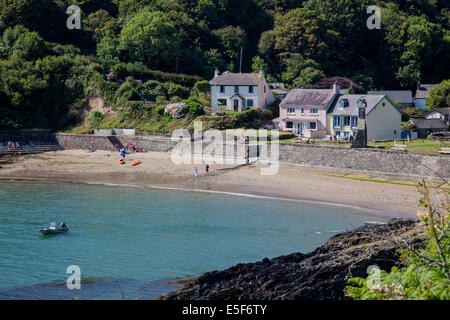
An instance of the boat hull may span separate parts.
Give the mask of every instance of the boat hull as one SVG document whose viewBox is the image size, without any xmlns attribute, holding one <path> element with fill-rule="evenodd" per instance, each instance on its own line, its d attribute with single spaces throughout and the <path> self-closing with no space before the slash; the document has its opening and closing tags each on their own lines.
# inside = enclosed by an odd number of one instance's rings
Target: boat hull
<svg viewBox="0 0 450 320">
<path fill-rule="evenodd" d="M 44 228 L 46 229 L 41 229 L 40 232 L 45 235 L 55 234 L 59 234 L 68 232 L 68 228 L 60 229 L 50 229 Z"/>
</svg>

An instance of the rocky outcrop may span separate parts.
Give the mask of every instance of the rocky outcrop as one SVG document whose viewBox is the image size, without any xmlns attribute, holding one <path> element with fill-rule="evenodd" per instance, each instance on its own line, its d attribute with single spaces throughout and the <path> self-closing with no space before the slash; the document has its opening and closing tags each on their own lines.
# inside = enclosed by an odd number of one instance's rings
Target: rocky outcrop
<svg viewBox="0 0 450 320">
<path fill-rule="evenodd" d="M 164 295 L 159 299 L 172 300 L 261 300 L 271 299 L 278 300 L 284 299 L 291 300 L 341 299 L 345 298 L 343 290 L 347 284 L 347 279 L 352 276 L 365 277 L 369 266 L 376 265 L 382 269 L 389 270 L 395 265 L 400 266 L 398 249 L 407 243 L 416 247 L 422 246 L 422 236 L 417 227 L 417 222 L 412 220 L 400 220 L 396 219 L 382 224 L 374 223 L 369 223 L 352 231 L 339 234 L 331 238 L 322 246 L 309 254 L 296 253 L 272 259 L 265 259 L 258 263 L 240 264 L 223 271 L 215 271 L 204 274 L 179 290 Z"/>
</svg>

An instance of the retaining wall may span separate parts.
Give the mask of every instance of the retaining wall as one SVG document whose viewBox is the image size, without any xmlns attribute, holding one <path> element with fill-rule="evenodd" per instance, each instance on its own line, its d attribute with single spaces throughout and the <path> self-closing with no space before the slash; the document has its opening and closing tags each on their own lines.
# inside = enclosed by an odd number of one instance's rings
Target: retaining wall
<svg viewBox="0 0 450 320">
<path fill-rule="evenodd" d="M 124 143 L 129 142 L 148 151 L 161 152 L 167 152 L 173 149 L 175 145 L 170 138 L 156 137 L 140 137 L 118 136 L 85 135 L 55 134 L 55 137 L 59 144 L 65 149 L 86 150 L 90 146 L 98 150 L 105 150 L 109 151 L 114 150 L 114 145 L 123 146 Z"/>
<path fill-rule="evenodd" d="M 397 151 L 392 151 L 376 149 L 353 149 L 341 147 L 292 144 L 280 144 L 280 161 L 305 165 L 373 171 L 398 174 L 428 176 L 434 171 L 445 177 L 450 177 L 450 156 L 448 155 L 417 153 Z"/>
<path fill-rule="evenodd" d="M 430 176 L 434 171 L 447 178 L 450 178 L 450 155 L 431 154 L 381 150 L 382 149 L 352 149 L 343 147 L 295 144 L 288 144 L 280 143 L 279 149 L 280 162 L 293 163 L 303 165 L 373 171 L 387 173 L 424 176 Z M 0 131 L 0 143 L 10 141 L 52 141 L 66 149 L 74 149 L 85 150 L 90 146 L 98 150 L 114 150 L 115 144 L 122 146 L 126 141 L 143 148 L 148 151 L 161 152 L 170 152 L 177 144 L 167 137 L 151 136 L 113 136 L 54 134 L 47 131 L 27 131 L 5 132 Z M 251 142 L 246 152 L 246 157 L 254 158 L 257 152 Z M 238 151 L 237 145 L 233 149 L 236 156 Z M 207 148 L 208 144 L 203 143 L 203 148 Z M 227 153 L 224 145 L 223 154 Z"/>
</svg>

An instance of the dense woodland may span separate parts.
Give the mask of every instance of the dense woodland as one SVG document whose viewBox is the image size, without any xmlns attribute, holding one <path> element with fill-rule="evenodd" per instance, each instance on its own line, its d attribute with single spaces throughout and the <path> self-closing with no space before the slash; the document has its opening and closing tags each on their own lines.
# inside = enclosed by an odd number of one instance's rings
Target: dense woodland
<svg viewBox="0 0 450 320">
<path fill-rule="evenodd" d="M 81 120 L 88 96 L 103 96 L 107 104 L 118 110 L 130 101 L 140 100 L 144 94 L 168 101 L 174 98 L 196 100 L 190 98 L 194 84 L 201 79 L 211 80 L 215 69 L 239 72 L 241 47 L 243 51 L 242 72 L 263 69 L 271 81 L 281 81 L 292 87 L 304 87 L 315 83 L 322 78 L 338 76 L 347 77 L 366 90 L 375 89 L 414 89 L 418 79 L 424 83 L 438 83 L 449 78 L 450 16 L 448 0 L 408 0 L 386 1 L 349 0 L 87 0 L 0 0 L 0 129 L 39 128 L 65 129 Z M 369 30 L 365 24 L 370 15 L 366 12 L 368 5 L 378 4 L 382 9 L 381 29 Z M 81 8 L 81 30 L 69 30 L 66 25 L 68 7 L 74 4 Z M 190 105 L 193 114 L 201 114 L 195 106 L 203 102 L 200 98 Z M 164 113 L 159 109 L 147 112 L 158 117 Z"/>
</svg>

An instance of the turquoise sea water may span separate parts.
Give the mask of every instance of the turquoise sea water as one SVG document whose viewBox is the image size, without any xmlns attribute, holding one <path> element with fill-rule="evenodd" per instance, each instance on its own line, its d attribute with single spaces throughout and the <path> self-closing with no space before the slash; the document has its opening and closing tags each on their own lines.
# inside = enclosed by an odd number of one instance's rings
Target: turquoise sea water
<svg viewBox="0 0 450 320">
<path fill-rule="evenodd" d="M 59 183 L 18 182 L 0 181 L 0 298 L 15 299 L 69 299 L 74 296 L 86 299 L 151 299 L 171 289 L 164 279 L 184 279 L 197 276 L 205 272 L 227 268 L 238 263 L 251 262 L 300 251 L 305 252 L 311 251 L 337 232 L 352 229 L 369 220 L 384 220 L 350 208 L 327 206 L 293 201 L 240 197 L 217 194 L 172 191 L 157 189 Z M 68 276 L 65 271 L 70 264 L 80 266 L 82 280 L 94 280 L 83 285 L 81 290 L 71 291 L 64 286 L 53 285 L 65 282 Z M 55 236 L 42 236 L 38 230 L 53 221 L 66 223 L 71 230 L 66 234 Z"/>
</svg>

